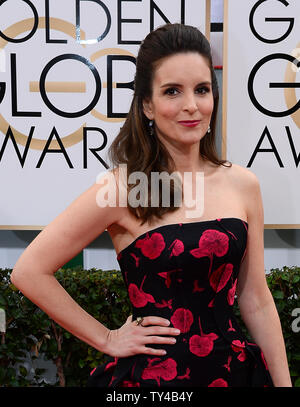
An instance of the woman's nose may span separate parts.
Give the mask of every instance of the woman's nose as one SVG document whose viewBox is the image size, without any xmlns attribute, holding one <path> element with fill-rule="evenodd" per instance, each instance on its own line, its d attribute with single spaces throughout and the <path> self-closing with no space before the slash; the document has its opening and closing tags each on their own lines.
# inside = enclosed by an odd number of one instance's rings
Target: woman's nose
<svg viewBox="0 0 300 407">
<path fill-rule="evenodd" d="M 194 94 L 190 95 L 191 94 L 187 95 L 186 96 L 184 100 L 184 104 L 183 109 L 192 113 L 193 113 L 198 110 L 197 104 L 196 101 L 195 96 Z"/>
</svg>

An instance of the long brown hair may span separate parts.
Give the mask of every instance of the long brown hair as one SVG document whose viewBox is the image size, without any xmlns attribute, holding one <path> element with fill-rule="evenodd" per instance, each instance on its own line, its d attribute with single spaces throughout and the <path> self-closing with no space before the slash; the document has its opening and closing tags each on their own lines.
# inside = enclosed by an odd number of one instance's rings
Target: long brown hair
<svg viewBox="0 0 300 407">
<path fill-rule="evenodd" d="M 161 59 L 175 54 L 189 52 L 196 52 L 200 54 L 206 59 L 211 72 L 214 106 L 210 124 L 211 132 L 207 134 L 201 139 L 199 153 L 203 159 L 208 160 L 217 165 L 225 165 L 228 161 L 219 159 L 216 149 L 215 140 L 216 121 L 219 101 L 219 94 L 218 85 L 212 62 L 211 48 L 207 39 L 196 27 L 180 24 L 166 24 L 149 33 L 141 44 L 136 62 L 136 73 L 134 83 L 134 94 L 130 109 L 125 122 L 118 135 L 111 144 L 108 153 L 112 163 L 116 166 L 123 164 L 127 164 L 127 180 L 131 173 L 138 171 L 142 172 L 148 177 L 148 204 L 144 206 L 133 207 L 128 203 L 128 209 L 137 219 L 141 219 L 143 224 L 147 221 L 152 221 L 154 217 L 161 218 L 167 212 L 179 209 L 174 204 L 174 185 L 170 185 L 170 206 L 164 208 L 161 204 L 161 193 L 160 197 L 160 205 L 156 207 L 151 207 L 150 177 L 152 172 L 160 173 L 164 171 L 170 174 L 176 170 L 174 161 L 167 150 L 154 132 L 149 132 L 149 120 L 145 115 L 143 109 L 143 102 L 152 98 L 152 86 L 155 69 Z M 127 193 L 136 185 L 127 184 Z"/>
</svg>

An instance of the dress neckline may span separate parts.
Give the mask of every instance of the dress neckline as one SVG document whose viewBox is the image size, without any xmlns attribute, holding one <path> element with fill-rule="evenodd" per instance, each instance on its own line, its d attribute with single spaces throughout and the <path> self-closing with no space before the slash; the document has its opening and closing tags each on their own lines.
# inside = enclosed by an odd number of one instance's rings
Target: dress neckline
<svg viewBox="0 0 300 407">
<path fill-rule="evenodd" d="M 121 250 L 120 251 L 117 255 L 117 260 L 121 254 L 127 250 L 137 242 L 137 240 L 141 239 L 142 237 L 147 235 L 148 233 L 152 233 L 163 228 L 168 227 L 172 227 L 180 225 L 194 225 L 206 223 L 210 223 L 223 220 L 237 220 L 244 223 L 248 226 L 248 225 L 247 221 L 237 217 L 227 217 L 223 218 L 217 218 L 209 220 L 196 221 L 192 222 L 184 222 L 172 223 L 158 226 L 147 231 L 143 233 L 134 239 L 131 243 Z"/>
</svg>

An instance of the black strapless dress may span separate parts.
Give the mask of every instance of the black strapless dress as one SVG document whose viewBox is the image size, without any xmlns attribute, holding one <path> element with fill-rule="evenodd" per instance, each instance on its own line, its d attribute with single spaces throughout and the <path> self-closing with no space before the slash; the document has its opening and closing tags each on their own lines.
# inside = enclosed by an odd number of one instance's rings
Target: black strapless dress
<svg viewBox="0 0 300 407">
<path fill-rule="evenodd" d="M 141 235 L 119 253 L 117 257 L 133 310 L 133 321 L 139 316 L 156 315 L 171 320 L 170 326 L 179 328 L 181 332 L 176 338 L 176 344 L 148 344 L 147 346 L 160 349 L 164 349 L 168 352 L 163 356 L 140 354 L 124 358 L 115 358 L 108 356 L 108 361 L 93 370 L 90 375 L 87 386 L 109 387 L 202 386 L 207 387 L 274 386 L 263 354 L 257 344 L 248 342 L 236 320 L 233 311 L 237 281 L 240 265 L 246 251 L 248 223 L 238 218 L 221 218 L 221 219 L 164 225 L 155 228 Z"/>
</svg>

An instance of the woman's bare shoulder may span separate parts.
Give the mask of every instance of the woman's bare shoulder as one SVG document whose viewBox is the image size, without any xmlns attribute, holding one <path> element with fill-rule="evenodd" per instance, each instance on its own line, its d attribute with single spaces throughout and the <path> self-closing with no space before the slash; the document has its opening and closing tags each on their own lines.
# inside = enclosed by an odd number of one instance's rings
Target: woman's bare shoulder
<svg viewBox="0 0 300 407">
<path fill-rule="evenodd" d="M 124 209 L 124 203 L 126 203 L 127 192 L 126 185 L 127 180 L 124 178 L 125 174 L 124 173 L 123 168 L 118 167 L 114 167 L 98 174 L 96 184 L 100 185 L 99 186 L 98 200 L 99 206 L 111 206 L 118 215 L 118 221 L 123 218 L 125 210 Z"/>
<path fill-rule="evenodd" d="M 258 185 L 259 187 L 259 182 L 258 178 L 254 172 L 240 165 L 233 163 L 232 163 L 231 167 L 226 167 L 229 171 L 226 173 L 230 175 L 230 180 L 238 187 L 244 190 L 248 190 L 253 188 L 257 188 Z"/>
</svg>

